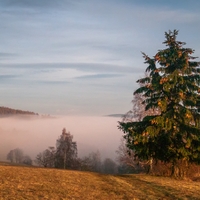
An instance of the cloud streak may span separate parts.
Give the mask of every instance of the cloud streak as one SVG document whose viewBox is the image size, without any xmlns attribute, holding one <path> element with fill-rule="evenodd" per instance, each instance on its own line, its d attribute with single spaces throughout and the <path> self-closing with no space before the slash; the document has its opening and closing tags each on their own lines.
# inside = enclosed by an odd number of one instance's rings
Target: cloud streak
<svg viewBox="0 0 200 200">
<path fill-rule="evenodd" d="M 92 75 L 86 75 L 77 77 L 77 79 L 101 79 L 110 78 L 117 77 L 121 77 L 124 75 L 118 74 L 96 74 Z"/>
</svg>

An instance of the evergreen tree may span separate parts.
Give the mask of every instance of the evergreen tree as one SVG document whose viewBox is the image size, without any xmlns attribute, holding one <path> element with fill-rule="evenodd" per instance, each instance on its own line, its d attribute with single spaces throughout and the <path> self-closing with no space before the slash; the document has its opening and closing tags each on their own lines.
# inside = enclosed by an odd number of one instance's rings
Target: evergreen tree
<svg viewBox="0 0 200 200">
<path fill-rule="evenodd" d="M 163 43 L 168 47 L 163 50 L 159 50 L 157 54 L 152 58 L 148 57 L 144 52 L 143 55 L 146 64 L 148 64 L 146 71 L 150 76 L 138 80 L 138 83 L 143 84 L 133 94 L 141 94 L 144 98 L 143 104 L 146 106 L 146 110 L 153 109 L 160 109 L 160 114 L 154 115 L 149 115 L 145 117 L 140 121 L 136 122 L 119 122 L 119 127 L 125 134 L 125 138 L 127 142 L 127 147 L 134 150 L 136 157 L 145 160 L 155 159 L 172 164 L 172 175 L 177 176 L 185 176 L 185 170 L 181 171 L 178 165 L 180 162 L 185 164 L 186 167 L 191 162 L 200 163 L 200 127 L 199 129 L 200 115 L 199 113 L 200 109 L 200 89 L 199 85 L 200 81 L 200 73 L 199 62 L 193 61 L 197 58 L 190 55 L 194 53 L 193 49 L 183 47 L 186 43 L 175 40 L 179 32 L 176 30 L 164 33 L 166 39 Z"/>
</svg>

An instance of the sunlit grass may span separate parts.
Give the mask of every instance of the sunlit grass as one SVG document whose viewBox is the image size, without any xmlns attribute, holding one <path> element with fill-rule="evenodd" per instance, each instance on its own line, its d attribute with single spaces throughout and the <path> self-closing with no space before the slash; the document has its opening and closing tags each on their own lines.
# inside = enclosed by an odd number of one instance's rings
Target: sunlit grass
<svg viewBox="0 0 200 200">
<path fill-rule="evenodd" d="M 95 199 L 102 200 L 112 200 L 148 199 L 152 200 L 159 199 L 200 199 L 200 182 L 186 181 L 180 181 L 164 177 L 156 177 L 144 175 L 126 175 L 120 176 L 106 175 L 95 173 L 65 170 L 51 169 L 16 166 L 0 166 L 0 199 L 5 200 L 19 200 L 24 199 L 28 200 L 45 199 L 59 200 L 70 199 L 70 200 L 77 199 L 91 200 Z"/>
</svg>

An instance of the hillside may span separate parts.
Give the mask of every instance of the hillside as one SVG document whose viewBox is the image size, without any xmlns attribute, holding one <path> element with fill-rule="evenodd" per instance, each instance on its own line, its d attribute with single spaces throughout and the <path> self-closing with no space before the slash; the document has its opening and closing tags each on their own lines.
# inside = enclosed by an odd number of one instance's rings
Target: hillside
<svg viewBox="0 0 200 200">
<path fill-rule="evenodd" d="M 0 110 L 0 115 L 37 115 L 39 114 L 30 111 L 26 111 L 14 109 L 6 107 L 2 107 L 1 105 Z"/>
<path fill-rule="evenodd" d="M 60 199 L 89 200 L 93 200 L 97 199 L 100 200 L 115 200 L 146 199 L 150 200 L 163 199 L 167 200 L 174 199 L 200 199 L 200 182 L 186 181 L 179 181 L 168 178 L 148 176 L 146 175 L 128 175 L 118 176 L 106 175 L 95 173 L 75 171 L 28 167 L 10 166 L 1 166 L 0 167 L 0 195 L 0 199 L 9 200 L 24 199 L 28 200 L 37 199 L 49 199 L 56 200 Z"/>
</svg>

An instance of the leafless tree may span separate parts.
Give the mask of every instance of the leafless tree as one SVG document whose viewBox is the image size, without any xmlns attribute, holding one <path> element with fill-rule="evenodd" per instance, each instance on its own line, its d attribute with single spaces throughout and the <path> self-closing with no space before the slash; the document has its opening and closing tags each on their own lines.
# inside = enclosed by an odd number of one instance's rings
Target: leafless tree
<svg viewBox="0 0 200 200">
<path fill-rule="evenodd" d="M 103 173 L 110 174 L 117 174 L 118 172 L 117 164 L 110 158 L 105 158 L 102 164 L 102 167 Z"/>
<path fill-rule="evenodd" d="M 22 163 L 28 165 L 32 165 L 32 160 L 30 156 L 26 155 L 23 157 L 23 159 Z"/>
<path fill-rule="evenodd" d="M 102 170 L 101 155 L 99 151 L 95 151 L 97 152 L 93 152 L 91 153 L 87 156 L 82 159 L 81 160 L 82 169 L 84 170 L 96 172 L 101 172 Z"/>
<path fill-rule="evenodd" d="M 55 166 L 58 168 L 65 168 L 63 169 L 69 168 L 73 168 L 76 166 L 77 156 L 77 143 L 73 141 L 73 135 L 71 135 L 69 131 L 68 133 L 65 128 L 64 128 L 61 135 L 57 141 L 56 146 L 55 162 Z"/>
<path fill-rule="evenodd" d="M 132 109 L 130 110 L 124 115 L 122 120 L 125 122 L 132 122 L 141 121 L 145 116 L 152 115 L 159 115 L 160 113 L 160 109 L 158 108 L 153 108 L 146 110 L 145 97 L 140 93 L 136 94 L 133 94 L 133 100 L 131 101 L 133 106 L 132 105 Z M 144 83 L 139 83 L 140 87 L 144 86 L 147 87 L 149 86 Z M 146 79 L 148 76 L 147 72 L 145 75 Z"/>
<path fill-rule="evenodd" d="M 142 121 L 143 118 L 149 115 L 151 116 L 154 115 L 159 115 L 160 113 L 160 109 L 158 108 L 153 108 L 146 110 L 145 97 L 140 93 L 136 94 L 133 94 L 133 98 L 132 103 L 133 106 L 131 110 L 130 110 L 123 116 L 122 121 L 125 122 L 131 122 Z M 134 152 L 128 149 L 127 145 L 126 147 L 126 142 L 123 137 L 120 145 L 118 150 L 117 151 L 118 157 L 118 161 L 134 168 L 136 167 L 135 163 L 137 158 L 135 156 Z M 137 163 L 138 163 L 142 166 L 148 165 L 149 166 L 148 169 L 149 172 L 152 171 L 153 163 L 153 159 L 149 159 L 147 162 L 137 161 Z M 147 87 L 149 86 L 145 83 L 140 83 L 140 87 L 144 86 Z M 145 76 L 147 78 L 150 76 L 146 73 Z"/>
<path fill-rule="evenodd" d="M 31 160 L 30 156 L 26 155 L 24 155 L 23 150 L 19 148 L 15 148 L 17 149 L 10 150 L 10 151 L 7 155 L 7 160 L 10 160 L 11 163 L 16 163 L 21 164 L 32 165 L 32 158 Z"/>
<path fill-rule="evenodd" d="M 13 163 L 22 163 L 24 155 L 22 150 L 18 148 L 11 150 L 7 155 L 7 160 L 9 160 Z"/>
<path fill-rule="evenodd" d="M 41 152 L 36 156 L 35 163 L 40 166 L 47 167 L 54 167 L 55 165 L 55 148 L 53 147 L 49 147 L 49 148 L 45 150 L 42 152 Z"/>
</svg>

